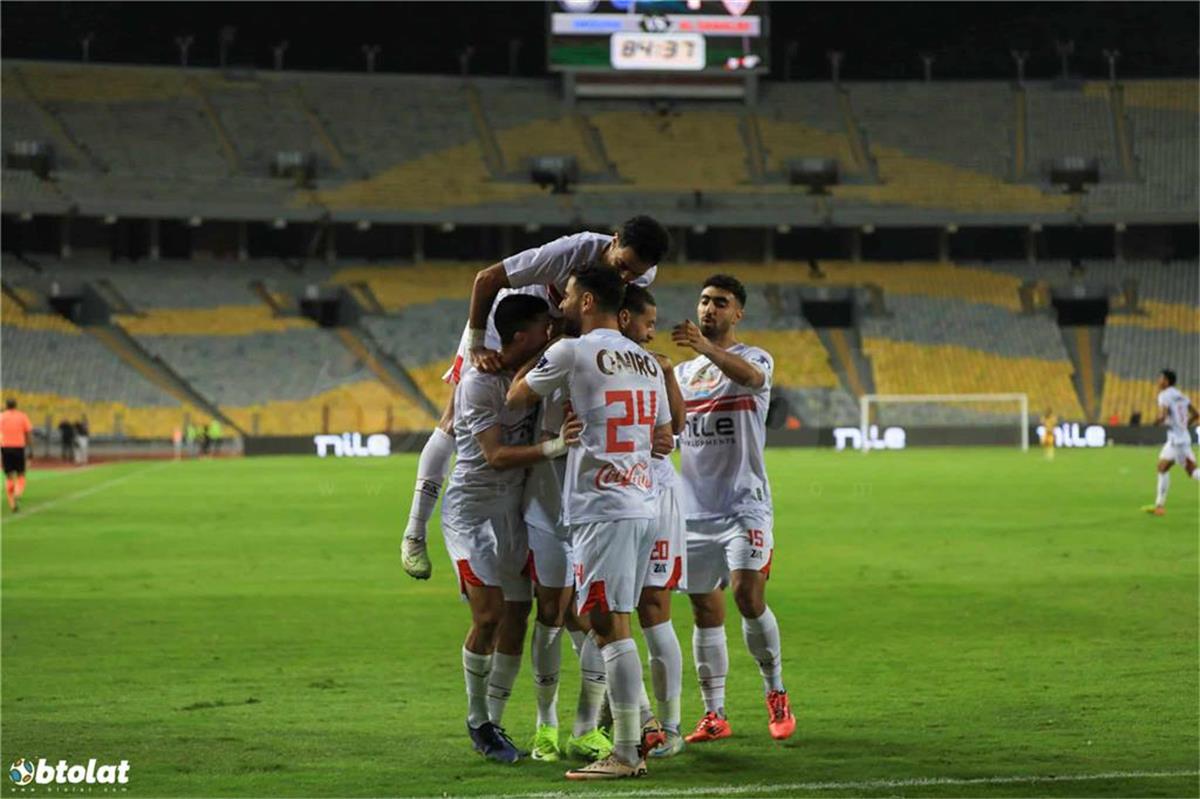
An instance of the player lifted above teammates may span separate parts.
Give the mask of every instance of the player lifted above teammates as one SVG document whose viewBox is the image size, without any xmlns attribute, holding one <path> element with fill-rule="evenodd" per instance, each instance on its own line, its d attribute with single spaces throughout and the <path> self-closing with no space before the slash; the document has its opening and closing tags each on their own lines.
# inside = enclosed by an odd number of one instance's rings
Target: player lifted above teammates
<svg viewBox="0 0 1200 799">
<path fill-rule="evenodd" d="M 657 721 L 641 724 L 639 701 L 642 690 L 642 667 L 631 634 L 631 619 L 648 567 L 654 536 L 650 526 L 655 515 L 650 462 L 655 436 L 670 436 L 670 414 L 660 366 L 653 356 L 619 333 L 617 317 L 622 304 L 624 283 L 612 269 L 591 268 L 578 271 L 570 280 L 561 308 L 566 319 L 580 323 L 581 337 L 555 342 L 532 371 L 514 383 L 508 394 L 510 407 L 527 407 L 566 387 L 573 409 L 583 423 L 579 446 L 570 451 L 564 478 L 563 522 L 569 526 L 576 560 L 575 577 L 577 611 L 587 614 L 603 656 L 614 723 L 613 754 L 586 767 L 566 772 L 570 779 L 611 779 L 645 774 L 644 753 L 664 739 Z"/>
<path fill-rule="evenodd" d="M 649 752 L 651 757 L 668 757 L 682 751 L 684 743 L 680 730 L 680 699 L 682 683 L 682 652 L 675 630 L 670 621 L 671 595 L 672 590 L 686 590 L 686 531 L 681 503 L 679 479 L 672 463 L 667 457 L 655 457 L 651 462 L 656 506 L 650 567 L 638 606 L 639 619 L 648 650 L 651 679 L 658 704 L 659 718 L 666 733 L 666 741 Z M 652 295 L 645 287 L 626 286 L 625 299 L 618 318 L 622 334 L 644 347 L 648 346 L 655 336 L 657 324 L 657 307 Z M 681 433 L 686 421 L 685 403 L 668 357 L 652 352 L 663 370 L 664 384 L 671 411 L 672 433 Z M 653 715 L 643 687 L 641 715 L 644 723 Z"/>
<path fill-rule="evenodd" d="M 476 276 L 471 296 L 468 321 L 455 362 L 443 379 L 456 384 L 464 363 L 470 363 L 485 372 L 497 370 L 499 344 L 492 319 L 495 303 L 505 288 L 540 295 L 549 299 L 553 308 L 560 301 L 572 271 L 583 266 L 594 265 L 613 270 L 626 282 L 648 285 L 654 280 L 657 263 L 669 249 L 671 239 L 665 228 L 648 216 L 636 216 L 626 220 L 613 235 L 585 232 L 562 237 L 539 247 L 521 252 L 480 271 Z M 402 560 L 406 573 L 417 579 L 427 579 L 432 571 L 425 545 L 426 529 L 454 453 L 453 428 L 453 401 L 451 397 L 436 428 L 420 454 L 411 510 L 402 545 Z"/>
<path fill-rule="evenodd" d="M 18 410 L 16 399 L 7 399 L 5 405 L 6 409 L 0 413 L 0 451 L 5 479 L 6 495 L 11 510 L 15 512 L 19 511 L 19 501 L 25 491 L 26 449 L 31 446 L 32 426 L 28 416 L 22 411 Z"/>
<path fill-rule="evenodd" d="M 1165 368 L 1160 374 L 1157 386 L 1159 390 L 1157 401 L 1160 412 L 1155 424 L 1165 424 L 1168 429 L 1166 442 L 1161 450 L 1157 467 L 1157 490 L 1155 504 L 1142 508 L 1147 512 L 1160 516 L 1165 515 L 1165 503 L 1170 482 L 1169 471 L 1173 464 L 1179 464 L 1192 479 L 1200 480 L 1200 475 L 1191 447 L 1190 430 L 1200 417 L 1195 407 L 1184 394 L 1176 388 L 1177 377 L 1174 371 Z"/>
<path fill-rule="evenodd" d="M 674 343 L 693 349 L 699 356 L 676 367 L 676 375 L 687 405 L 688 419 L 680 440 L 688 553 L 688 587 L 695 618 L 693 649 L 706 712 L 687 742 L 713 741 L 733 734 L 725 715 L 724 698 L 728 659 L 724 626 L 725 616 L 724 587 L 731 582 L 747 648 L 759 665 L 764 684 L 771 737 L 787 739 L 796 727 L 782 678 L 780 634 L 776 620 L 764 598 L 773 552 L 773 509 L 764 459 L 765 429 L 773 369 L 772 357 L 763 350 L 737 342 L 734 331 L 743 316 L 746 297 L 743 285 L 734 277 L 716 274 L 704 281 L 698 305 L 699 327 L 687 320 L 672 331 Z"/>
<path fill-rule="evenodd" d="M 520 504 L 525 466 L 564 454 L 579 432 L 579 425 L 567 420 L 558 439 L 533 444 L 534 414 L 506 409 L 505 399 L 513 371 L 546 345 L 549 323 L 548 308 L 541 298 L 519 295 L 504 298 L 496 307 L 495 322 L 501 341 L 498 373 L 488 374 L 467 367 L 456 389 L 457 412 L 454 427 L 458 457 L 444 504 L 443 529 L 447 550 L 457 572 L 461 592 L 470 605 L 472 624 L 461 652 L 468 699 L 468 731 L 475 749 L 491 759 L 509 762 L 517 760 L 520 754 L 501 727 L 503 709 L 517 674 L 531 599 L 529 580 L 523 574 L 528 548 Z"/>
</svg>

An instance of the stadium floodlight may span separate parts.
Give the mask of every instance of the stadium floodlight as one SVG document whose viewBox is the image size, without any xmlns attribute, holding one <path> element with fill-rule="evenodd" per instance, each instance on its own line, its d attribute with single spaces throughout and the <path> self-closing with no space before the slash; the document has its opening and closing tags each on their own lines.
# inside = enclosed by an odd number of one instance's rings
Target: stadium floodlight
<svg viewBox="0 0 1200 799">
<path fill-rule="evenodd" d="M 1110 83 L 1115 85 L 1117 82 L 1116 63 L 1121 55 L 1120 51 L 1115 49 L 1103 49 L 1102 52 L 1108 63 L 1109 71 L 1109 77 Z"/>
<path fill-rule="evenodd" d="M 860 398 L 860 419 L 859 432 L 862 438 L 862 449 L 864 453 L 870 450 L 871 415 L 872 409 L 895 404 L 910 405 L 945 405 L 958 406 L 966 404 L 983 405 L 985 411 L 995 412 L 996 407 L 1009 404 L 1017 406 L 1019 410 L 1019 446 L 1022 451 L 1027 451 L 1029 447 L 1029 418 L 1028 395 L 1024 393 L 972 393 L 952 394 L 865 394 Z M 883 425 L 877 421 L 877 426 Z"/>
<path fill-rule="evenodd" d="M 1025 65 L 1029 55 L 1029 51 L 1015 50 L 1011 50 L 1010 53 L 1016 64 L 1017 70 L 1017 85 L 1023 87 L 1025 79 Z"/>
<path fill-rule="evenodd" d="M 921 52 L 919 56 L 923 64 L 923 74 L 925 83 L 930 83 L 932 80 L 932 70 L 933 64 L 936 59 L 936 55 L 929 52 Z"/>
<path fill-rule="evenodd" d="M 190 34 L 174 37 L 174 42 L 179 50 L 180 56 L 180 65 L 185 69 L 188 65 L 188 53 L 194 41 L 194 36 Z"/>
</svg>

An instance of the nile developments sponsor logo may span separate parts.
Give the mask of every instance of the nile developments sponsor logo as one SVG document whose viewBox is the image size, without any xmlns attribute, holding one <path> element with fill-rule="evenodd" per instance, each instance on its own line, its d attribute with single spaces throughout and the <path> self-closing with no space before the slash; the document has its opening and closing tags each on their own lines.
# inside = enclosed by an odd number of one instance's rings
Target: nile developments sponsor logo
<svg viewBox="0 0 1200 799">
<path fill-rule="evenodd" d="M 123 759 L 117 763 L 101 763 L 93 757 L 85 763 L 70 763 L 63 759 L 53 764 L 45 758 L 21 758 L 10 765 L 9 778 L 17 786 L 35 791 L 37 786 L 106 786 L 121 786 L 129 783 L 129 761 Z"/>
</svg>

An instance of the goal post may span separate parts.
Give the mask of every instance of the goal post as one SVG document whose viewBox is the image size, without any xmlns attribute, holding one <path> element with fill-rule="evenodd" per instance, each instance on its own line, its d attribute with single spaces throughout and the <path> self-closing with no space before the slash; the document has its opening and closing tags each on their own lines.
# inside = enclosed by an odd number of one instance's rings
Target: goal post
<svg viewBox="0 0 1200 799">
<path fill-rule="evenodd" d="M 860 433 L 863 441 L 862 452 L 867 452 L 870 448 L 865 444 L 869 439 L 872 409 L 894 404 L 911 405 L 923 404 L 968 405 L 975 404 L 982 405 L 986 408 L 994 408 L 997 404 L 1014 403 L 1019 410 L 1019 423 L 1020 427 L 1019 444 L 1022 451 L 1029 451 L 1029 408 L 1028 395 L 1024 393 L 999 393 L 981 394 L 865 394 L 860 397 Z"/>
</svg>

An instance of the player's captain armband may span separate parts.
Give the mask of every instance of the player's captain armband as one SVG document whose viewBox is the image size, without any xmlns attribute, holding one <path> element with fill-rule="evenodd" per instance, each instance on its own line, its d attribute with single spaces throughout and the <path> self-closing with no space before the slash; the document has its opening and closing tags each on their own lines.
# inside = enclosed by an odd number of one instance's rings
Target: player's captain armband
<svg viewBox="0 0 1200 799">
<path fill-rule="evenodd" d="M 552 460 L 567 454 L 567 445 L 564 438 L 561 435 L 555 438 L 545 441 L 541 444 L 541 451 L 547 460 Z"/>
<path fill-rule="evenodd" d="M 485 347 L 486 330 L 482 329 L 469 328 L 468 333 L 468 351 Z"/>
</svg>

